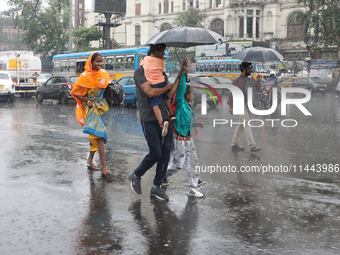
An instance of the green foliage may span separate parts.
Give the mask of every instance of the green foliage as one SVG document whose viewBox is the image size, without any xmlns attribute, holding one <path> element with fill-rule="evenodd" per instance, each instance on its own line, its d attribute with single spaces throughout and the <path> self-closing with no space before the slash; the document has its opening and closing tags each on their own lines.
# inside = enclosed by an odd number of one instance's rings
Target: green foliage
<svg viewBox="0 0 340 255">
<path fill-rule="evenodd" d="M 23 41 L 30 50 L 37 54 L 48 55 L 53 55 L 58 54 L 63 51 L 67 50 L 68 37 L 69 11 L 68 13 L 69 0 L 50 0 L 44 1 L 44 7 L 42 4 L 42 0 L 8 0 L 7 2 L 10 7 L 8 11 L 4 12 L 5 15 L 14 19 L 15 25 L 24 31 Z"/>
<path fill-rule="evenodd" d="M 92 51 L 97 49 L 95 49 L 90 47 L 90 42 L 99 40 L 103 35 L 102 31 L 97 27 L 93 26 L 89 28 L 84 27 L 79 29 L 72 32 L 72 35 L 74 39 L 74 44 L 80 46 L 80 50 L 78 47 L 75 51 Z"/>
<path fill-rule="evenodd" d="M 202 28 L 204 27 L 203 24 L 202 24 L 206 15 L 205 13 L 201 13 L 199 9 L 198 8 L 190 7 L 184 12 L 179 13 L 175 19 L 174 24 L 174 26 L 179 27 L 185 26 L 190 27 L 198 27 Z"/>
<path fill-rule="evenodd" d="M 340 0 L 298 0 L 298 3 L 305 5 L 307 9 L 301 14 L 298 14 L 299 19 L 304 21 L 305 27 L 305 31 L 304 31 L 306 39 L 305 38 L 306 43 L 313 41 L 311 46 L 318 47 L 326 47 L 334 45 L 338 45 L 338 56 L 340 59 Z"/>
</svg>

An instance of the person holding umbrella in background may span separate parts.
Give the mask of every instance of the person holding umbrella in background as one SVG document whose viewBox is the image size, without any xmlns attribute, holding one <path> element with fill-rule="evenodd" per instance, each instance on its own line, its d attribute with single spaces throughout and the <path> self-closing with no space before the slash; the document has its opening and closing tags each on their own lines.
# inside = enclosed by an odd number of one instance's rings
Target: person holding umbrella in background
<svg viewBox="0 0 340 255">
<path fill-rule="evenodd" d="M 239 146 L 240 137 L 244 129 L 246 137 L 250 148 L 250 152 L 257 152 L 261 150 L 261 149 L 255 146 L 256 144 L 252 133 L 251 128 L 248 124 L 249 119 L 251 113 L 247 105 L 248 100 L 247 99 L 247 92 L 246 87 L 254 87 L 258 88 L 255 83 L 255 80 L 250 76 L 252 71 L 252 64 L 249 62 L 242 62 L 240 65 L 241 75 L 234 80 L 232 84 L 240 88 L 244 95 L 244 115 L 241 115 L 239 119 L 240 124 L 238 124 L 232 139 L 232 151 L 244 150 L 244 147 Z M 233 96 L 230 91 L 228 102 L 229 107 L 229 111 L 233 116 Z"/>
</svg>

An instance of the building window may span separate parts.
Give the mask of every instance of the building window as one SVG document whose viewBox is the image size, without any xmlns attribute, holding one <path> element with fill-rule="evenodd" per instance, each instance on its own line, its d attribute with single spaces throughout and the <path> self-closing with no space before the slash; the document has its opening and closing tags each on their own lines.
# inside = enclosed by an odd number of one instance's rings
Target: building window
<svg viewBox="0 0 340 255">
<path fill-rule="evenodd" d="M 164 0 L 164 13 L 169 13 L 169 0 Z"/>
<path fill-rule="evenodd" d="M 221 0 L 216 0 L 216 7 L 219 5 L 221 5 Z"/>
<path fill-rule="evenodd" d="M 187 2 L 183 1 L 183 11 L 187 10 L 186 9 L 186 3 Z"/>
<path fill-rule="evenodd" d="M 7 33 L 3 33 L 3 36 L 1 36 L 5 39 L 7 39 Z"/>
<path fill-rule="evenodd" d="M 161 14 L 161 9 L 162 11 L 161 4 L 161 3 L 159 3 L 159 14 Z"/>
<path fill-rule="evenodd" d="M 18 39 L 17 38 L 17 34 L 13 33 L 12 36 L 12 40 Z"/>
<path fill-rule="evenodd" d="M 193 7 L 193 0 L 191 1 L 189 1 L 189 7 Z"/>
<path fill-rule="evenodd" d="M 196 8 L 199 8 L 199 1 L 196 1 Z"/>
<path fill-rule="evenodd" d="M 248 38 L 252 38 L 253 36 L 253 32 L 252 34 L 253 28 L 253 17 L 251 16 L 252 17 L 247 17 L 247 36 Z"/>
<path fill-rule="evenodd" d="M 297 15 L 295 13 L 288 18 L 287 31 L 287 37 L 288 39 L 299 38 L 303 38 L 304 36 L 303 32 L 304 30 L 304 24 L 300 21 L 297 19 Z"/>
<path fill-rule="evenodd" d="M 239 37 L 242 38 L 244 37 L 244 17 L 240 17 L 239 20 Z"/>
<path fill-rule="evenodd" d="M 224 23 L 222 19 L 216 19 L 216 20 L 212 22 L 210 30 L 211 30 L 221 35 L 222 36 L 224 36 Z"/>
<path fill-rule="evenodd" d="M 135 7 L 135 14 L 136 16 L 140 16 L 141 14 L 141 4 L 136 4 Z"/>
<path fill-rule="evenodd" d="M 135 45 L 137 46 L 141 45 L 141 39 L 140 41 L 141 37 L 141 28 L 138 24 L 136 27 L 135 25 Z"/>
<path fill-rule="evenodd" d="M 210 0 L 209 3 L 209 9 L 213 8 L 212 7 L 212 1 L 214 0 Z"/>
<path fill-rule="evenodd" d="M 171 5 L 171 13 L 175 12 L 174 11 L 174 2 L 172 0 Z"/>
</svg>

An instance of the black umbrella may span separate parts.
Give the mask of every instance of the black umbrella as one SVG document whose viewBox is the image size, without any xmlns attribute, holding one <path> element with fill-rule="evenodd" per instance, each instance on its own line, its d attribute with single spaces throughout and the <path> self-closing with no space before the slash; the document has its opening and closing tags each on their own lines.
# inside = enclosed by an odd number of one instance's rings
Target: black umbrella
<svg viewBox="0 0 340 255">
<path fill-rule="evenodd" d="M 226 42 L 227 40 L 226 38 L 213 31 L 204 28 L 184 27 L 186 26 L 172 29 L 160 32 L 150 39 L 146 44 L 147 45 L 164 43 L 168 47 L 177 47 L 184 48 L 201 45 L 209 45 Z"/>
<path fill-rule="evenodd" d="M 281 54 L 274 50 L 269 48 L 259 47 L 254 47 L 250 48 L 247 48 L 239 52 L 232 57 L 233 59 L 237 59 L 248 62 L 268 62 L 283 61 L 283 57 Z"/>
</svg>

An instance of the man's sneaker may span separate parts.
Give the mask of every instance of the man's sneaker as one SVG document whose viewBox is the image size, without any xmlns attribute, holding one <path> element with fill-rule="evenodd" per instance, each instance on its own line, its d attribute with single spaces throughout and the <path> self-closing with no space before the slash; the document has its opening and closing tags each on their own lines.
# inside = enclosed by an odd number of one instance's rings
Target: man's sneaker
<svg viewBox="0 0 340 255">
<path fill-rule="evenodd" d="M 162 186 L 169 186 L 169 183 L 167 178 L 164 178 L 162 184 Z"/>
<path fill-rule="evenodd" d="M 163 137 L 167 135 L 168 131 L 169 122 L 168 121 L 164 121 L 163 124 L 162 131 L 162 135 L 161 133 L 162 137 Z"/>
<path fill-rule="evenodd" d="M 194 188 L 190 190 L 189 189 L 188 196 L 190 196 L 200 198 L 202 198 L 204 196 L 203 193 L 202 193 L 196 189 Z"/>
<path fill-rule="evenodd" d="M 142 194 L 141 185 L 141 178 L 135 176 L 133 172 L 131 175 L 129 175 L 128 179 L 132 190 L 136 193 L 140 195 Z"/>
<path fill-rule="evenodd" d="M 176 119 L 175 115 L 171 115 L 170 120 L 170 124 L 173 124 L 176 120 Z"/>
<path fill-rule="evenodd" d="M 169 198 L 166 194 L 164 190 L 164 189 L 160 188 L 162 187 L 156 186 L 152 186 L 151 188 L 150 197 L 152 197 L 156 198 L 161 201 L 168 201 L 169 199 Z"/>
<path fill-rule="evenodd" d="M 206 181 L 204 181 L 198 180 L 198 182 L 197 189 L 200 190 L 206 183 Z"/>
</svg>

